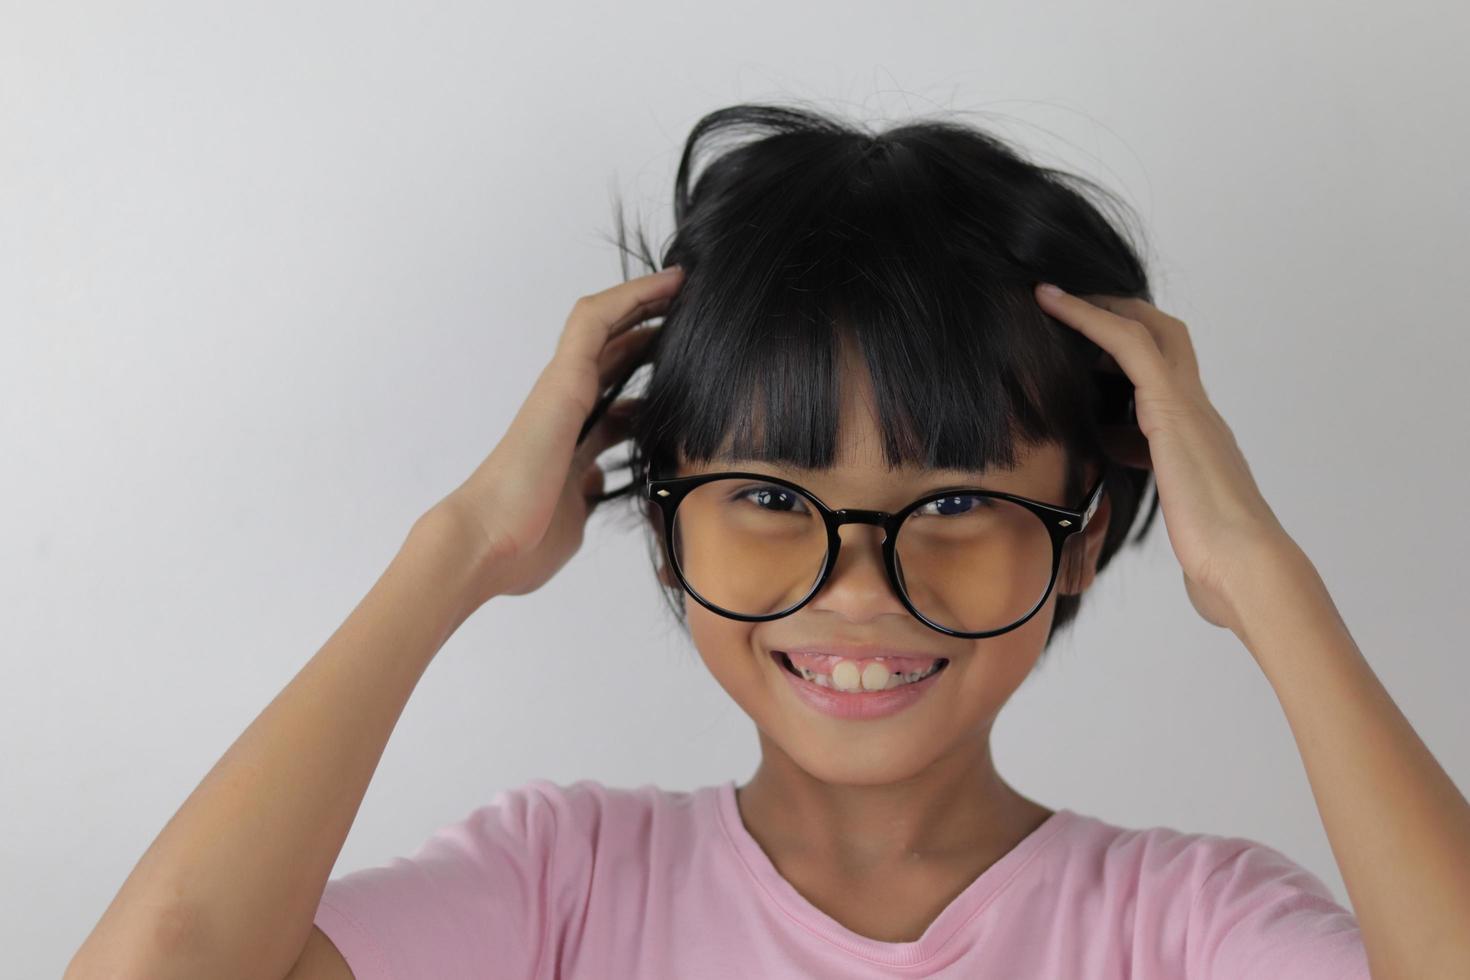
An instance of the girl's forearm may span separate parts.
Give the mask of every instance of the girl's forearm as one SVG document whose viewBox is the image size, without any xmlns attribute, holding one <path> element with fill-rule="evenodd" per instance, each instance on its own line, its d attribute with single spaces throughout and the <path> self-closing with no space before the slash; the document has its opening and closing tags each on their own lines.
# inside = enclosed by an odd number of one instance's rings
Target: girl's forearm
<svg viewBox="0 0 1470 980">
<path fill-rule="evenodd" d="M 1292 542 L 1262 556 L 1252 594 L 1241 601 L 1241 638 L 1266 675 L 1282 705 L 1301 756 L 1319 812 L 1361 930 L 1375 980 L 1470 975 L 1470 804 L 1426 747 L 1377 678 L 1350 635 L 1314 566 Z"/>
<path fill-rule="evenodd" d="M 287 974 L 308 939 L 318 902 L 390 735 L 410 695 L 435 654 L 472 611 L 464 600 L 472 560 L 462 539 L 430 514 L 418 521 L 383 574 L 337 630 L 225 752 L 153 841 L 72 961 L 67 978 L 109 977 L 278 978 Z"/>
</svg>

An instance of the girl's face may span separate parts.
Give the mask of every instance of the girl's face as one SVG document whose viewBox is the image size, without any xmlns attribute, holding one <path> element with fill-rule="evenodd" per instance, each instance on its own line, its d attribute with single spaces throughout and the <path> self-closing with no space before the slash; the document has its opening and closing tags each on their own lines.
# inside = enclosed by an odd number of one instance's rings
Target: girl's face
<svg viewBox="0 0 1470 980">
<path fill-rule="evenodd" d="M 773 743 L 811 776 L 828 783 L 868 785 L 898 782 L 919 773 L 948 755 L 988 750 L 988 734 L 999 711 L 1035 665 L 1051 625 L 1059 591 L 1079 592 L 1090 584 L 1109 515 L 1106 494 L 1091 522 L 1068 548 L 1085 547 L 1082 575 L 1070 584 L 1063 573 L 1043 606 L 1019 628 L 985 639 L 963 639 L 935 632 L 912 616 L 891 589 L 881 558 L 881 529 L 868 525 L 844 525 L 838 561 L 825 585 L 805 606 L 785 617 L 764 622 L 745 622 L 719 616 L 684 594 L 688 626 L 701 658 L 719 683 L 754 721 L 768 746 Z M 1065 456 L 1055 443 L 1024 451 L 1015 469 L 970 473 L 940 470 L 887 470 L 866 387 L 866 374 L 848 367 L 843 408 L 838 457 L 832 469 L 807 472 L 759 462 L 680 464 L 678 475 L 739 469 L 787 477 L 802 485 L 831 507 L 896 510 L 929 490 L 957 483 L 969 483 L 1070 507 L 1079 502 L 1062 500 Z M 894 714 L 866 720 L 831 717 L 815 710 L 798 697 L 782 665 L 771 651 L 835 640 L 898 647 L 950 660 L 922 698 Z M 664 581 L 677 583 L 665 567 Z"/>
</svg>

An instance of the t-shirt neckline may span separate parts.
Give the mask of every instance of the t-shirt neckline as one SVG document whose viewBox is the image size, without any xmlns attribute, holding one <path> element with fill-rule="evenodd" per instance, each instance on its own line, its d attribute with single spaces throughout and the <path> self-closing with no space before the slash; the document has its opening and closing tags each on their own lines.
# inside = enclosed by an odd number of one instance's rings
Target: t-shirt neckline
<svg viewBox="0 0 1470 980">
<path fill-rule="evenodd" d="M 860 935 L 833 919 L 806 899 L 779 871 L 745 826 L 738 811 L 735 779 L 716 784 L 716 807 L 723 834 L 757 885 L 796 925 L 839 948 L 874 963 L 889 966 L 915 966 L 935 956 L 1029 864 L 1073 817 L 1071 809 L 1060 808 L 969 884 L 934 919 L 919 939 L 908 942 L 888 942 Z"/>
</svg>

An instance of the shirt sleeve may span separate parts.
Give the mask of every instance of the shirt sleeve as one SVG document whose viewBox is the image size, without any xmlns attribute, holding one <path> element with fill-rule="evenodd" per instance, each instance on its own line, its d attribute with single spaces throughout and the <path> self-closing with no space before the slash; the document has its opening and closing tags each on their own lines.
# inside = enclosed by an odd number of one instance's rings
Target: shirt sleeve
<svg viewBox="0 0 1470 980">
<path fill-rule="evenodd" d="M 566 806 L 557 786 L 540 779 L 515 789 L 500 792 L 490 803 L 435 831 L 413 854 L 329 880 L 313 920 L 340 951 L 357 980 L 468 980 L 472 978 L 528 978 L 541 975 L 556 906 L 565 904 L 554 883 L 563 863 L 558 861 L 558 825 L 565 822 Z"/>
<path fill-rule="evenodd" d="M 1273 847 L 1236 838 L 1231 853 L 1206 875 L 1190 909 L 1187 945 L 1187 976 L 1193 980 L 1272 980 L 1289 977 L 1295 980 L 1371 980 L 1366 953 L 1354 914 L 1340 906 L 1322 881 Z"/>
</svg>

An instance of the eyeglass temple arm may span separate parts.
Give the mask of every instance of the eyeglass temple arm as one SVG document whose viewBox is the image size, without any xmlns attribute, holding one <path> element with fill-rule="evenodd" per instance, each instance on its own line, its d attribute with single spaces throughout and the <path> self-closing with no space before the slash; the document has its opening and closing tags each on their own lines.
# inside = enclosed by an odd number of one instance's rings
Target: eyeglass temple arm
<svg viewBox="0 0 1470 980">
<path fill-rule="evenodd" d="M 1106 480 L 1107 468 L 1106 463 L 1101 470 L 1096 484 L 1080 520 L 1079 530 L 1086 528 L 1100 505 Z"/>
</svg>

